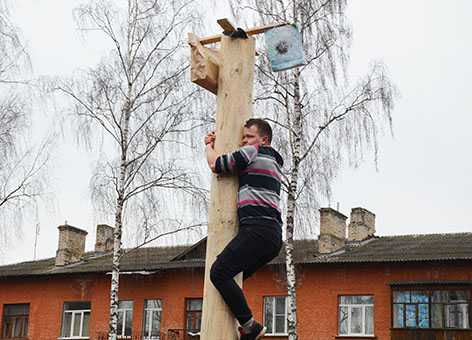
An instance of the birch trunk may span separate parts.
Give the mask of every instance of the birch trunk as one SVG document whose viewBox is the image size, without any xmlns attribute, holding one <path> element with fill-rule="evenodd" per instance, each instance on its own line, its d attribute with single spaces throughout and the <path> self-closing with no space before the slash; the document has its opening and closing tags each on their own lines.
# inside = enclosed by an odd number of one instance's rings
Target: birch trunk
<svg viewBox="0 0 472 340">
<path fill-rule="evenodd" d="M 301 140 L 300 141 L 302 112 L 300 102 L 300 71 L 298 69 L 294 71 L 294 109 L 293 124 L 291 134 L 290 143 L 292 148 L 291 171 L 291 175 L 287 199 L 286 235 L 286 269 L 287 283 L 288 305 L 288 340 L 294 340 L 298 339 L 297 331 L 298 321 L 297 315 L 296 282 L 296 275 L 293 251 L 294 231 L 295 201 L 297 193 L 299 168 L 300 164 Z"/>
<path fill-rule="evenodd" d="M 109 340 L 116 340 L 117 336 L 117 319 L 119 284 L 119 277 L 121 256 L 122 248 L 121 250 L 122 236 L 122 217 L 124 200 L 125 186 L 126 171 L 127 153 L 126 148 L 129 126 L 129 109 L 127 112 L 125 122 L 120 169 L 120 176 L 119 180 L 117 204 L 115 218 L 114 242 L 113 263 L 110 297 L 110 323 Z"/>
<path fill-rule="evenodd" d="M 120 171 L 120 175 L 118 187 L 118 191 L 117 204 L 115 218 L 114 242 L 113 263 L 110 297 L 110 323 L 109 340 L 116 340 L 117 336 L 117 319 L 119 285 L 119 276 L 121 256 L 122 248 L 121 249 L 122 237 L 122 219 L 125 189 L 127 157 L 127 148 L 130 114 L 130 109 L 128 104 L 125 115 L 123 138 L 121 147 L 122 151 L 121 156 Z M 131 86 L 129 86 L 129 91 L 131 91 Z"/>
<path fill-rule="evenodd" d="M 112 270 L 112 274 L 110 296 L 110 321 L 109 340 L 116 340 L 117 336 L 117 316 L 118 304 L 119 282 L 120 261 L 121 253 L 121 244 L 122 224 L 121 226 L 122 209 L 123 205 L 121 197 L 118 197 L 117 208 L 115 221 L 114 240 L 113 265 Z"/>
<path fill-rule="evenodd" d="M 131 104 L 129 101 L 131 97 L 132 89 L 130 57 L 131 55 L 131 39 L 130 35 L 132 18 L 131 13 L 132 4 L 129 0 L 128 5 L 128 12 L 127 53 L 128 61 L 126 73 L 128 79 L 127 96 L 127 100 L 125 108 L 125 115 L 123 125 L 123 130 L 121 144 L 121 151 L 120 174 L 117 191 L 118 195 L 117 200 L 117 206 L 115 216 L 114 246 L 112 275 L 110 297 L 110 323 L 109 340 L 117 340 L 117 330 L 118 308 L 119 300 L 118 296 L 119 290 L 119 277 L 121 257 L 122 247 L 122 222 L 126 180 L 127 165 L 128 139 L 131 110 Z"/>
<path fill-rule="evenodd" d="M 132 81 L 132 67 L 131 63 L 132 43 L 131 32 L 134 25 L 134 21 L 132 13 L 133 5 L 132 1 L 128 0 L 128 8 L 127 33 L 126 37 L 127 41 L 127 62 L 124 70 L 127 77 L 127 99 L 125 107 L 122 138 L 120 147 L 121 149 L 120 176 L 117 191 L 118 195 L 117 200 L 117 206 L 115 216 L 114 247 L 110 300 L 110 323 L 109 340 L 117 340 L 117 325 L 119 300 L 118 296 L 119 290 L 119 277 L 122 247 L 122 222 L 126 180 L 127 170 L 128 137 L 132 105 L 130 102 L 131 98 L 133 82 Z"/>
<path fill-rule="evenodd" d="M 292 192 L 292 190 L 296 188 L 296 184 L 293 180 L 293 176 L 290 185 L 290 192 L 287 199 L 286 235 L 286 244 L 285 248 L 286 252 L 286 275 L 288 299 L 288 315 L 287 319 L 288 327 L 288 340 L 297 340 L 297 312 L 296 289 L 296 277 L 293 253 L 294 218 L 294 198 Z"/>
</svg>

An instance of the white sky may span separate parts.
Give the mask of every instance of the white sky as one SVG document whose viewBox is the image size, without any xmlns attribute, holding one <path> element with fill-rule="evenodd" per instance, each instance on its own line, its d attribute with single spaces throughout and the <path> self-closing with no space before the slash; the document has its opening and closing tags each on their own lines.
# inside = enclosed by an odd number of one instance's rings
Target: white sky
<svg viewBox="0 0 472 340">
<path fill-rule="evenodd" d="M 409 1 L 364 0 L 352 2 L 348 13 L 354 25 L 353 70 L 362 72 L 371 58 L 382 58 L 389 68 L 391 78 L 403 94 L 394 111 L 394 125 L 395 139 L 385 138 L 381 145 L 379 167 L 379 172 L 375 172 L 375 167 L 367 161 L 359 170 L 345 170 L 334 187 L 334 200 L 340 202 L 342 212 L 349 213 L 352 206 L 362 206 L 376 213 L 377 234 L 383 235 L 458 232 L 472 231 L 472 178 L 472 161 L 470 156 L 472 141 L 470 129 L 472 118 L 469 102 L 472 49 L 471 40 L 472 22 L 467 18 L 472 9 L 472 2 L 465 0 L 421 0 Z"/>
<path fill-rule="evenodd" d="M 394 113 L 394 139 L 387 135 L 381 140 L 377 173 L 371 156 L 366 157 L 365 163 L 358 169 L 345 169 L 334 184 L 332 201 L 323 203 L 335 207 L 339 201 L 340 211 L 349 216 L 350 208 L 361 206 L 375 213 L 377 235 L 419 234 L 472 231 L 472 160 L 470 156 L 472 115 L 469 102 L 472 52 L 471 36 L 472 22 L 468 17 L 472 11 L 472 1 L 466 0 L 364 0 L 350 2 L 348 16 L 352 20 L 354 36 L 351 70 L 354 75 L 364 75 L 371 60 L 382 59 L 389 68 L 391 78 L 400 90 L 402 97 L 398 100 Z M 74 69 L 93 67 L 104 53 L 105 41 L 81 39 L 72 18 L 71 10 L 81 2 L 77 0 L 17 0 L 14 19 L 23 32 L 32 60 L 35 75 L 71 75 Z M 86 250 L 93 249 L 96 223 L 112 223 L 112 221 L 96 221 L 93 216 L 88 191 L 92 155 L 77 148 L 73 136 L 65 136 L 72 143 L 60 142 L 54 174 L 55 180 L 52 190 L 56 193 L 58 211 L 44 211 L 40 217 L 41 232 L 38 239 L 37 258 L 54 257 L 56 252 L 58 235 L 57 226 L 65 222 L 88 231 Z M 0 262 L 9 263 L 33 259 L 34 225 L 25 225 L 19 246 L 14 246 Z M 217 33 L 219 27 L 215 24 L 212 28 L 208 35 Z"/>
</svg>

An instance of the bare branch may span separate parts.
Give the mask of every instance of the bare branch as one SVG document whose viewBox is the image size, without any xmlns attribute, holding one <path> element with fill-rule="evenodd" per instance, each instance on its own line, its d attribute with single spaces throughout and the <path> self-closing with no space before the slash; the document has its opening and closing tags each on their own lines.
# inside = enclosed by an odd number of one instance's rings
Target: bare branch
<svg viewBox="0 0 472 340">
<path fill-rule="evenodd" d="M 188 141 L 182 136 L 196 128 L 188 125 L 191 101 L 196 91 L 183 86 L 187 81 L 185 72 L 189 69 L 182 31 L 198 17 L 191 0 L 178 0 L 167 2 L 151 0 L 128 0 L 126 9 L 118 7 L 115 2 L 106 0 L 94 0 L 88 4 L 81 6 L 75 12 L 79 26 L 83 29 L 98 29 L 113 42 L 113 50 L 96 69 L 83 73 L 84 77 L 69 87 L 60 89 L 72 99 L 75 114 L 82 124 L 77 125 L 84 133 L 105 132 L 105 141 L 91 181 L 93 198 L 98 209 L 110 209 L 115 217 L 115 228 L 110 317 L 110 339 L 116 339 L 117 304 L 120 260 L 125 253 L 121 252 L 122 229 L 128 225 L 141 226 L 143 221 L 156 220 L 158 215 L 171 214 L 168 210 L 159 205 L 161 201 L 165 203 L 166 191 L 172 190 L 172 196 L 182 197 L 193 202 L 199 199 L 205 203 L 207 193 L 195 183 L 195 177 L 191 170 L 182 167 L 183 161 L 177 158 Z M 160 238 L 173 232 L 162 232 Z M 175 206 L 176 214 L 181 214 Z M 134 214 L 126 214 L 129 209 Z"/>
<path fill-rule="evenodd" d="M 167 232 L 160 234 L 148 240 L 147 240 L 135 247 L 122 252 L 120 259 L 131 252 L 140 248 L 148 244 L 166 236 L 178 233 L 184 231 L 195 229 L 195 228 L 207 225 L 207 223 L 203 222 L 200 223 L 191 225 L 181 228 Z"/>
</svg>

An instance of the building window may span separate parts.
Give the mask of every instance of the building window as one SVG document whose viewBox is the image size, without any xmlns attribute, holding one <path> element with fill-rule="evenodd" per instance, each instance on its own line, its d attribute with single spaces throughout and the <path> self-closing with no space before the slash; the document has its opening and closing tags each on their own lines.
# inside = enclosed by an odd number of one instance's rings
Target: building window
<svg viewBox="0 0 472 340">
<path fill-rule="evenodd" d="M 266 335 L 287 335 L 287 297 L 283 296 L 278 296 L 274 297 L 264 297 L 264 324 L 267 328 Z"/>
<path fill-rule="evenodd" d="M 154 299 L 152 300 L 145 300 L 144 306 L 144 310 L 143 333 L 144 339 L 149 340 L 159 339 L 160 337 L 161 320 L 162 312 L 162 300 L 158 299 Z"/>
<path fill-rule="evenodd" d="M 469 315 L 470 307 L 470 299 L 468 290 L 434 290 L 394 290 L 392 296 L 392 304 L 393 328 L 428 328 L 443 329 L 447 328 L 458 329 L 470 329 L 470 319 Z"/>
<path fill-rule="evenodd" d="M 64 302 L 61 336 L 63 338 L 83 338 L 89 336 L 90 317 L 91 307 L 91 301 L 80 301 L 78 302 Z"/>
<path fill-rule="evenodd" d="M 353 296 L 339 296 L 339 335 L 366 336 L 373 336 L 374 332 L 374 297 L 371 295 L 357 295 Z"/>
<path fill-rule="evenodd" d="M 132 328 L 133 308 L 133 300 L 121 300 L 118 304 L 118 314 L 117 333 L 118 337 L 123 338 L 131 337 Z"/>
<path fill-rule="evenodd" d="M 195 299 L 186 299 L 186 328 L 188 331 L 197 332 L 201 330 L 202 307 L 203 299 L 199 298 Z"/>
<path fill-rule="evenodd" d="M 3 338 L 11 339 L 9 338 L 20 338 L 27 337 L 28 321 L 30 305 L 28 304 L 13 304 L 9 305 L 4 305 L 3 333 Z"/>
</svg>

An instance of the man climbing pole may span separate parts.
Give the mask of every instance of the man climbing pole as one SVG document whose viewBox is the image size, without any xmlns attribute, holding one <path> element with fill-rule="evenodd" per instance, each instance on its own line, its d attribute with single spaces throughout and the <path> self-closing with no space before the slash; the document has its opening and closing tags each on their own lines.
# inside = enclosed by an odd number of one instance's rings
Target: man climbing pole
<svg viewBox="0 0 472 340">
<path fill-rule="evenodd" d="M 217 257 L 210 271 L 210 279 L 219 292 L 240 325 L 239 330 L 241 334 L 240 340 L 256 340 L 262 338 L 265 334 L 267 328 L 255 321 L 241 288 L 233 279 L 236 274 L 243 272 L 243 280 L 249 277 L 259 269 L 278 255 L 282 245 L 282 224 L 279 204 L 280 200 L 282 158 L 278 152 L 270 146 L 272 138 L 272 131 L 270 125 L 262 119 L 249 119 L 244 126 L 243 133 L 242 147 L 236 152 L 226 155 L 220 155 L 214 150 L 215 132 L 209 133 L 205 138 L 207 162 L 211 170 L 218 174 L 234 174 L 239 176 L 239 184 L 237 204 L 237 209 L 240 228 L 239 232 Z"/>
</svg>

